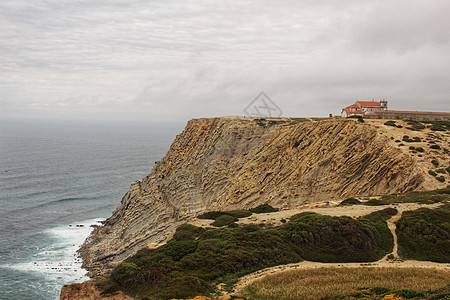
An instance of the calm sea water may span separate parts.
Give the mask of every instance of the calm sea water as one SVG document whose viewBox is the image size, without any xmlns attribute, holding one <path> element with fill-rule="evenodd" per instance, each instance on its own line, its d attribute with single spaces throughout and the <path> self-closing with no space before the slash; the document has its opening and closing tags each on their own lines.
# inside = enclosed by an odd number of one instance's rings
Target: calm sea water
<svg viewBox="0 0 450 300">
<path fill-rule="evenodd" d="M 0 120 L 0 299 L 58 299 L 60 290 L 63 284 L 83 281 L 87 277 L 75 252 L 91 230 L 91 225 L 110 216 L 112 211 L 118 206 L 130 183 L 147 175 L 156 161 L 164 156 L 175 137 L 184 127 L 184 123 L 132 123 L 48 121 L 34 121 Z"/>
</svg>

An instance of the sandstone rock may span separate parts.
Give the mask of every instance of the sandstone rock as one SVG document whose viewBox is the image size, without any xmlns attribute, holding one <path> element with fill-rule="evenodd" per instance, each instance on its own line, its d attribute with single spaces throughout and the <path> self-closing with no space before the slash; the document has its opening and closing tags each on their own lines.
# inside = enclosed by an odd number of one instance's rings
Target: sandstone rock
<svg viewBox="0 0 450 300">
<path fill-rule="evenodd" d="M 60 300 L 130 300 L 134 299 L 127 296 L 121 292 L 116 292 L 112 294 L 101 295 L 101 289 L 97 288 L 93 280 L 90 280 L 85 282 L 66 285 L 62 288 L 60 296 Z"/>
<path fill-rule="evenodd" d="M 140 181 L 134 182 L 123 198 L 120 205 L 102 227 L 96 228 L 80 250 L 86 267 L 92 276 L 105 275 L 121 262 L 147 245 L 164 242 L 176 228 L 188 218 L 208 211 L 219 210 L 248 209 L 264 203 L 283 209 L 290 209 L 311 203 L 342 200 L 350 196 L 366 196 L 445 187 L 445 183 L 439 183 L 423 169 L 417 157 L 398 147 L 385 132 L 398 129 L 369 122 L 359 123 L 354 120 L 329 120 L 288 125 L 280 123 L 258 122 L 250 118 L 215 118 L 211 119 L 198 119 L 189 121 L 184 131 L 178 135 L 164 158 L 156 163 L 151 173 Z"/>
</svg>

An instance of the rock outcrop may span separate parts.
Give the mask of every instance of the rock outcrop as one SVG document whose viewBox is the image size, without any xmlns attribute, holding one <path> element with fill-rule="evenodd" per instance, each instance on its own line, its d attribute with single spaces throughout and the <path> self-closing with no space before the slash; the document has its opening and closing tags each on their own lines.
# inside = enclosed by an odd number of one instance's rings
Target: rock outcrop
<svg viewBox="0 0 450 300">
<path fill-rule="evenodd" d="M 108 294 L 104 295 L 100 293 L 103 291 L 98 288 L 93 280 L 91 280 L 81 283 L 76 283 L 63 286 L 60 296 L 60 300 L 75 300 L 73 299 L 80 300 L 132 300 L 133 298 L 127 296 L 121 292 L 116 292 L 112 294 Z"/>
<path fill-rule="evenodd" d="M 80 250 L 86 267 L 94 277 L 107 274 L 119 263 L 143 247 L 164 242 L 179 224 L 206 211 L 218 210 L 245 209 L 266 203 L 286 210 L 305 204 L 329 200 L 340 200 L 353 195 L 366 196 L 436 188 L 437 181 L 422 168 L 417 157 L 399 148 L 385 132 L 396 129 L 373 123 L 360 123 L 355 120 L 327 120 L 294 124 L 288 120 L 267 121 L 249 118 L 215 118 L 211 119 L 198 119 L 189 121 L 184 131 L 178 135 L 164 158 L 156 163 L 151 173 L 140 181 L 133 183 L 123 198 L 120 205 L 102 227 L 96 228 Z"/>
</svg>

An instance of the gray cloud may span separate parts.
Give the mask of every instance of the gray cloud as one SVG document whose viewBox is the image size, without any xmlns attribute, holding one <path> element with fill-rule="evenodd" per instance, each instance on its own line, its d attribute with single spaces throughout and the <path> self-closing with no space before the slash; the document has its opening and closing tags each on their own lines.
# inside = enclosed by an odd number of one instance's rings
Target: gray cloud
<svg viewBox="0 0 450 300">
<path fill-rule="evenodd" d="M 4 0 L 0 4 L 0 101 L 6 113 L 8 109 L 23 114 L 62 112 L 67 115 L 99 114 L 123 118 L 183 118 L 220 115 L 241 115 L 244 107 L 262 90 L 272 97 L 287 115 L 324 115 L 340 112 L 340 108 L 358 99 L 386 98 L 392 108 L 403 109 L 449 111 L 450 36 L 447 27 L 450 5 L 447 0 L 438 0 L 431 2 L 417 1 L 289 1 L 151 1 L 135 0 L 125 1 L 71 1 L 39 0 L 31 3 L 21 0 Z"/>
</svg>

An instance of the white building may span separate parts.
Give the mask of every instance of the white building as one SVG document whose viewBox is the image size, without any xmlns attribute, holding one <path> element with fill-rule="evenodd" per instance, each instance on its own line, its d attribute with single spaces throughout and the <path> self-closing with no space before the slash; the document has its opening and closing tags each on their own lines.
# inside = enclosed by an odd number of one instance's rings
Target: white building
<svg viewBox="0 0 450 300">
<path fill-rule="evenodd" d="M 387 110 L 387 101 L 383 100 L 381 101 L 357 101 L 353 104 L 347 107 L 343 108 L 341 113 L 341 117 L 362 116 L 369 113 L 373 113 L 382 110 Z"/>
</svg>

